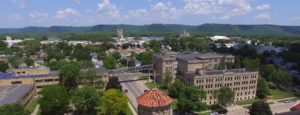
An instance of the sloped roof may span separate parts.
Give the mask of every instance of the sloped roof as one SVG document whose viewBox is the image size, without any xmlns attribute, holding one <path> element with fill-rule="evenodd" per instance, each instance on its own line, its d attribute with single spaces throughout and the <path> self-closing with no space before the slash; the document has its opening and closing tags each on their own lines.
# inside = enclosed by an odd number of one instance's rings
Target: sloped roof
<svg viewBox="0 0 300 115">
<path fill-rule="evenodd" d="M 144 106 L 153 108 L 166 106 L 171 104 L 173 101 L 173 99 L 171 98 L 166 94 L 158 90 L 150 90 L 146 92 L 137 98 L 136 100 L 138 104 Z"/>
<path fill-rule="evenodd" d="M 300 110 L 300 103 L 298 103 L 294 105 L 293 108 Z"/>
</svg>

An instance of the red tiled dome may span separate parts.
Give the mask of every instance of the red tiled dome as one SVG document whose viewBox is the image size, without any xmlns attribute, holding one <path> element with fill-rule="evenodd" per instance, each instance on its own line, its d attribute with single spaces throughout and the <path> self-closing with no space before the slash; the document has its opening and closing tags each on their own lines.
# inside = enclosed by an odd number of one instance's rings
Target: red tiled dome
<svg viewBox="0 0 300 115">
<path fill-rule="evenodd" d="M 137 103 L 140 105 L 148 107 L 161 107 L 166 106 L 172 103 L 173 101 L 172 97 L 171 99 L 167 94 L 165 94 L 162 92 L 158 90 L 151 90 L 149 91 L 148 91 L 143 94 L 136 99 Z"/>
<path fill-rule="evenodd" d="M 300 109 L 300 103 L 298 103 L 294 105 L 293 108 L 298 109 Z"/>
</svg>

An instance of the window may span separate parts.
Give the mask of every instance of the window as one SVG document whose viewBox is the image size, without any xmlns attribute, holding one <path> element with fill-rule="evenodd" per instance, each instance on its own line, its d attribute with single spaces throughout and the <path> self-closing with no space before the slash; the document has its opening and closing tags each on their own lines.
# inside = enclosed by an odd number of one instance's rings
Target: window
<svg viewBox="0 0 300 115">
<path fill-rule="evenodd" d="M 59 81 L 59 79 L 55 79 L 55 81 Z"/>
<path fill-rule="evenodd" d="M 55 80 L 52 79 L 46 79 L 45 82 L 51 82 Z"/>
<path fill-rule="evenodd" d="M 42 82 L 44 81 L 42 80 L 36 80 L 37 83 Z"/>
<path fill-rule="evenodd" d="M 43 87 L 41 86 L 37 86 L 38 89 Z"/>
<path fill-rule="evenodd" d="M 22 84 L 22 81 L 15 81 L 11 82 L 12 85 L 17 84 Z"/>
</svg>

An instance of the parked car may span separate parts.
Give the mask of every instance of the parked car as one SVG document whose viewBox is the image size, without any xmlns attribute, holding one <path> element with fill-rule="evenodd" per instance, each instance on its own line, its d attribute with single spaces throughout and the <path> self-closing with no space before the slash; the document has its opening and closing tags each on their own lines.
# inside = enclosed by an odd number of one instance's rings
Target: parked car
<svg viewBox="0 0 300 115">
<path fill-rule="evenodd" d="M 296 102 L 296 99 L 288 99 L 283 102 L 286 103 Z"/>
<path fill-rule="evenodd" d="M 126 94 L 127 92 L 128 94 L 128 90 L 127 89 L 124 90 Z"/>
</svg>

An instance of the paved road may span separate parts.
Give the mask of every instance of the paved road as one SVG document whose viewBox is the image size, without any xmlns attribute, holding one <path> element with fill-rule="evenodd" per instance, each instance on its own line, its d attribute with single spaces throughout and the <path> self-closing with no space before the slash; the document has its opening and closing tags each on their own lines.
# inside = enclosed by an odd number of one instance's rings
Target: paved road
<svg viewBox="0 0 300 115">
<path fill-rule="evenodd" d="M 275 103 L 270 105 L 271 110 L 273 113 L 273 114 L 277 113 L 281 113 L 290 111 L 290 108 L 297 103 L 299 103 L 299 101 L 295 102 L 289 103 Z M 236 111 L 228 112 L 228 115 L 249 115 L 248 111 L 249 113 L 249 110 L 247 109 L 241 109 L 243 110 Z"/>
<path fill-rule="evenodd" d="M 118 76 L 119 81 L 120 81 L 123 88 L 124 89 L 128 89 L 128 91 L 127 95 L 129 99 L 136 109 L 137 109 L 138 104 L 137 106 L 136 98 L 144 93 L 144 90 L 149 90 L 147 86 L 143 83 L 137 80 L 139 76 L 144 76 L 149 74 L 133 73 L 125 73 L 123 74 L 115 75 Z"/>
</svg>

